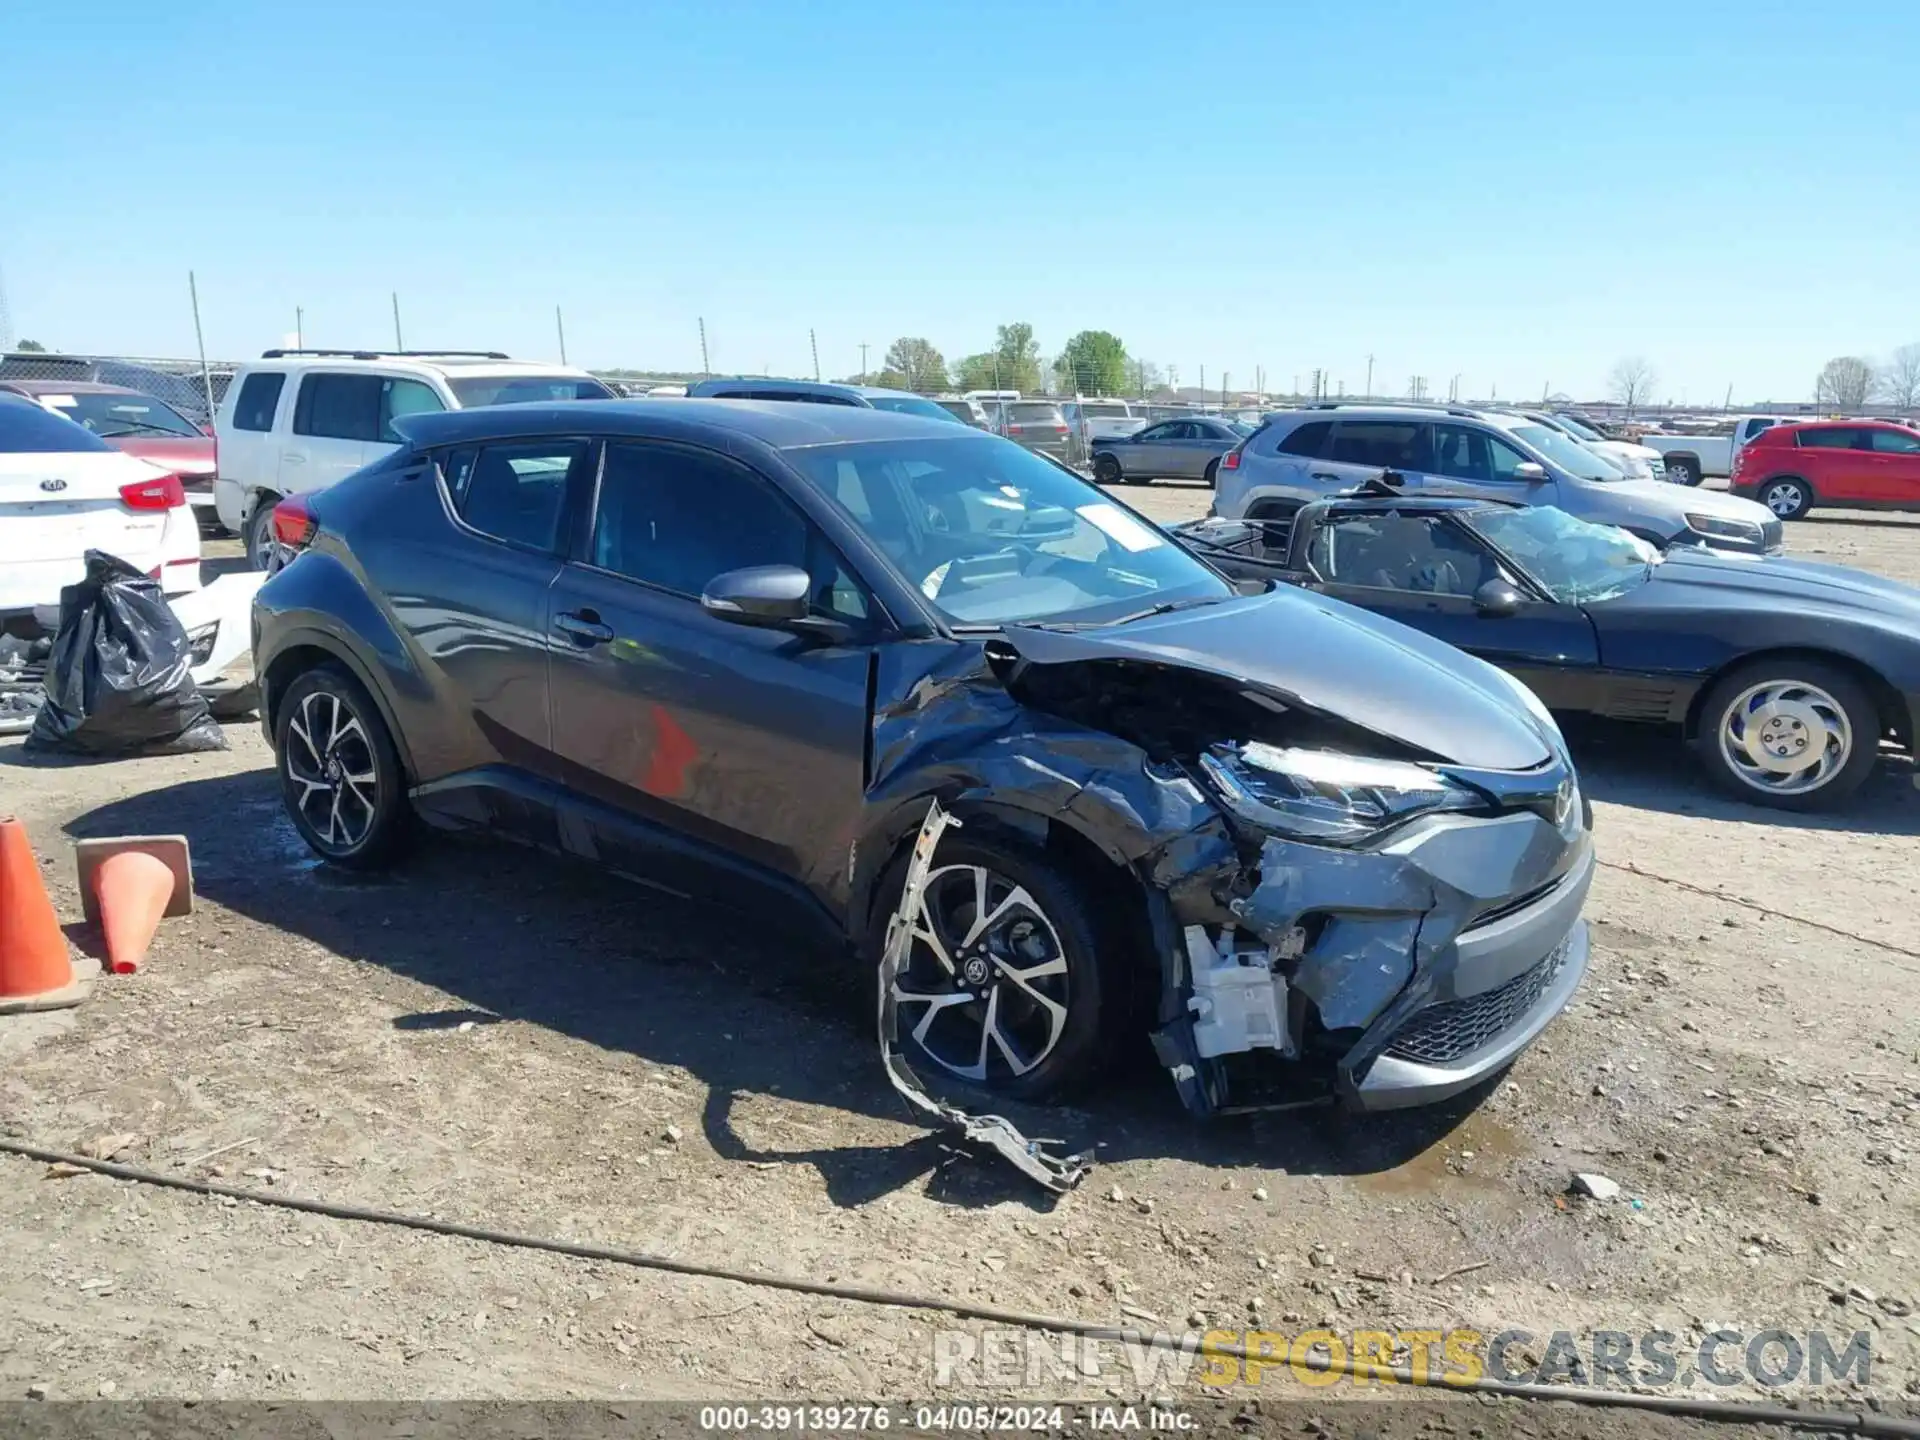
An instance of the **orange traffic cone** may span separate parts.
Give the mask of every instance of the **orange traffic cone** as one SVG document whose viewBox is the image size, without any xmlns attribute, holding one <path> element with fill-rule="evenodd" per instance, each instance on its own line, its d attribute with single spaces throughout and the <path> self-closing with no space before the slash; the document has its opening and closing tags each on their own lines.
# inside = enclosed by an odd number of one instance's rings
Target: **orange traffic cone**
<svg viewBox="0 0 1920 1440">
<path fill-rule="evenodd" d="M 104 934 L 108 970 L 115 974 L 133 974 L 144 960 L 162 917 L 191 913 L 192 895 L 190 859 L 185 836 L 148 836 L 79 841 L 75 851 L 86 918 L 99 924 Z"/>
<path fill-rule="evenodd" d="M 88 994 L 89 984 L 76 977 L 63 933 L 35 861 L 25 830 L 17 818 L 0 818 L 0 1015 L 75 1006 Z"/>
</svg>

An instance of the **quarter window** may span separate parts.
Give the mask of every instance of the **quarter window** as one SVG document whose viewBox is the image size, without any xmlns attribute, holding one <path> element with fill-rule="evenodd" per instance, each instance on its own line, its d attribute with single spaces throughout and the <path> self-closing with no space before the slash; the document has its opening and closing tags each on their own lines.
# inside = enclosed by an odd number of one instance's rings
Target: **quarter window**
<svg viewBox="0 0 1920 1440">
<path fill-rule="evenodd" d="M 380 438 L 383 377 L 368 374 L 311 373 L 301 378 L 292 427 L 294 435 L 368 441 Z"/>
<path fill-rule="evenodd" d="M 286 376 L 279 372 L 253 372 L 244 380 L 235 404 L 233 423 L 234 429 L 259 432 L 271 431 Z"/>
<path fill-rule="evenodd" d="M 443 464 L 450 497 L 463 520 L 474 529 L 509 544 L 549 552 L 556 549 L 569 476 L 589 451 L 586 440 L 544 441 L 491 445 L 476 450 L 456 451 Z"/>
<path fill-rule="evenodd" d="M 855 621 L 866 619 L 870 609 L 865 592 L 805 518 L 768 483 L 731 460 L 697 449 L 668 445 L 615 443 L 606 448 L 590 554 L 595 566 L 680 595 L 696 599 L 718 574 L 753 566 L 792 565 L 806 569 L 814 581 L 813 607 L 821 613 Z M 851 491 L 844 476 L 839 489 L 843 502 L 866 503 L 855 475 Z"/>
</svg>

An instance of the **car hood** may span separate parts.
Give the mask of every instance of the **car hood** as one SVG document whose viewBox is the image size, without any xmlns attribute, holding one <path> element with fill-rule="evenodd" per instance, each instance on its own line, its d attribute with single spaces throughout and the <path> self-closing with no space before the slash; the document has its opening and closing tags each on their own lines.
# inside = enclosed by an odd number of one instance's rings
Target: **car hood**
<svg viewBox="0 0 1920 1440">
<path fill-rule="evenodd" d="M 1624 442 L 1603 440 L 1588 442 L 1590 448 L 1605 454 L 1650 462 L 1654 459 L 1661 458 L 1661 452 L 1646 446 Z"/>
<path fill-rule="evenodd" d="M 1777 518 L 1764 506 L 1722 491 L 1678 486 L 1666 482 L 1651 480 L 1629 480 L 1607 485 L 1606 492 L 1611 497 L 1633 502 L 1636 507 L 1672 515 L 1701 514 L 1763 525 Z"/>
<path fill-rule="evenodd" d="M 131 435 L 107 437 L 107 443 L 123 453 L 147 460 L 177 473 L 192 475 L 211 473 L 215 470 L 216 457 L 215 440 L 211 437 Z"/>
<path fill-rule="evenodd" d="M 1867 612 L 1920 630 L 1920 589 L 1850 568 L 1777 556 L 1735 556 L 1704 549 L 1676 548 L 1654 570 L 1651 583 L 1634 592 L 1657 602 L 1678 598 L 1678 591 L 1711 592 L 1712 603 L 1772 614 L 1783 609 L 1842 608 L 1856 616 Z"/>
<path fill-rule="evenodd" d="M 1122 660 L 1221 677 L 1279 701 L 1393 740 L 1442 761 L 1468 767 L 1503 770 L 1530 770 L 1552 759 L 1552 745 L 1508 678 L 1497 669 L 1416 630 L 1311 592 L 1282 585 L 1269 592 L 1102 628 L 1067 632 L 1010 625 L 1005 638 L 1024 660 L 1041 665 Z"/>
</svg>

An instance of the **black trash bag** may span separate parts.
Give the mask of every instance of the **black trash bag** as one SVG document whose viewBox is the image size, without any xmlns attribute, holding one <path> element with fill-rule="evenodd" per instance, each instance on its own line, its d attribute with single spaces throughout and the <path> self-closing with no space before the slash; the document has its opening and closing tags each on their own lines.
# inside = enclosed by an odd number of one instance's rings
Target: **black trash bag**
<svg viewBox="0 0 1920 1440">
<path fill-rule="evenodd" d="M 96 756 L 226 749 L 227 741 L 190 676 L 190 641 L 156 581 L 115 556 L 89 549 L 86 579 L 62 589 L 60 621 L 45 675 L 46 696 L 25 744 L 30 748 Z"/>
</svg>

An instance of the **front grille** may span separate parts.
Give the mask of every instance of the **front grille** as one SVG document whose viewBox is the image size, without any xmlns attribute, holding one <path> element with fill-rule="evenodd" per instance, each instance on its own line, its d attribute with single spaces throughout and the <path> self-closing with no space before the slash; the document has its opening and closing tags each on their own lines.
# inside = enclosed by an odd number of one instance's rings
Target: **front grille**
<svg viewBox="0 0 1920 1440">
<path fill-rule="evenodd" d="M 1390 1042 L 1387 1053 L 1419 1063 L 1444 1065 L 1476 1050 L 1502 1034 L 1533 1008 L 1559 971 L 1566 958 L 1567 946 L 1564 942 L 1534 966 L 1493 989 L 1466 998 L 1435 1004 L 1419 1012 Z"/>
</svg>

